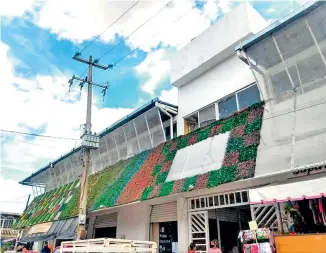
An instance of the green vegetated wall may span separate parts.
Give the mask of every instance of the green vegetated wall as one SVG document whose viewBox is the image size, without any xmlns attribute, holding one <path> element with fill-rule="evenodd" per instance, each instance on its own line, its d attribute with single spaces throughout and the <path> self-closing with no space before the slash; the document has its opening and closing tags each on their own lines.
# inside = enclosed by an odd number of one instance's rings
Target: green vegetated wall
<svg viewBox="0 0 326 253">
<path fill-rule="evenodd" d="M 95 174 L 89 176 L 88 187 L 88 210 L 92 211 L 133 202 L 184 192 L 189 190 L 191 184 L 195 190 L 214 187 L 224 183 L 249 178 L 254 176 L 258 146 L 260 142 L 260 136 L 264 107 L 265 103 L 261 102 L 250 107 L 227 118 L 219 120 L 205 127 L 161 144 L 153 149 L 146 151 L 108 167 Z M 226 132 L 230 132 L 222 167 L 206 173 L 175 181 L 165 182 L 177 151 L 211 137 Z M 79 183 L 74 182 L 35 198 L 14 227 L 22 227 L 38 223 L 75 216 L 78 212 Z"/>
</svg>

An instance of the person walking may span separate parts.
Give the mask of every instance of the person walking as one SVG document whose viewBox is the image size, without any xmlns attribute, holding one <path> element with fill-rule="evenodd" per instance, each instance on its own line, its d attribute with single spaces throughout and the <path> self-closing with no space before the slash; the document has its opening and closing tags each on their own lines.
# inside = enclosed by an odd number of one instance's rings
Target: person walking
<svg viewBox="0 0 326 253">
<path fill-rule="evenodd" d="M 212 240 L 210 243 L 210 247 L 208 251 L 208 253 L 222 253 L 221 249 L 219 248 L 218 247 L 218 243 L 216 239 Z"/>
</svg>

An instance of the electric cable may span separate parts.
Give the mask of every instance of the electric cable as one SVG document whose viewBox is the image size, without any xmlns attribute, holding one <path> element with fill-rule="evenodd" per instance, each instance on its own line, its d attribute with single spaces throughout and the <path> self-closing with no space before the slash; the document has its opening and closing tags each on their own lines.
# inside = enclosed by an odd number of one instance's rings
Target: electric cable
<svg viewBox="0 0 326 253">
<path fill-rule="evenodd" d="M 181 15 L 170 24 L 171 25 L 172 25 L 177 22 L 186 15 L 193 10 L 198 7 L 205 2 L 203 0 L 199 2 L 186 12 Z M 127 54 L 114 62 L 113 65 L 114 66 L 118 63 L 123 60 L 130 55 L 139 49 L 143 46 L 148 42 L 148 40 L 138 46 Z M 158 33 L 148 38 L 149 39 L 150 39 L 160 34 L 161 33 Z"/>
<path fill-rule="evenodd" d="M 93 43 L 102 35 L 115 24 L 126 14 L 134 7 L 139 3 L 139 0 L 138 0 L 121 15 L 112 23 L 102 32 L 98 35 L 91 41 L 78 52 L 81 53 Z"/>
<path fill-rule="evenodd" d="M 1 132 L 16 134 L 32 136 L 39 137 L 47 138 L 58 139 L 67 140 L 71 140 L 75 141 L 80 139 L 75 139 L 67 137 L 52 136 L 48 135 L 44 135 L 32 133 L 22 132 L 10 130 L 0 129 Z"/>
<path fill-rule="evenodd" d="M 174 1 L 170 1 L 164 6 L 148 19 L 137 28 L 128 35 L 125 37 L 118 43 L 111 48 L 99 58 L 97 59 L 99 60 L 106 56 L 108 54 L 116 48 L 122 43 L 130 37 L 135 33 L 147 23 L 151 20 L 164 9 Z"/>
</svg>

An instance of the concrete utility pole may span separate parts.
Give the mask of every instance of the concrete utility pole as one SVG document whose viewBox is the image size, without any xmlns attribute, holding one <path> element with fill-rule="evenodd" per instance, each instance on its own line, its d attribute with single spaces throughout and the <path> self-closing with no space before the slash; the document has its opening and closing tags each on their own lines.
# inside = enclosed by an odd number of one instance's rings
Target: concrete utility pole
<svg viewBox="0 0 326 253">
<path fill-rule="evenodd" d="M 102 88 L 103 97 L 105 96 L 108 85 L 103 85 L 92 82 L 92 66 L 105 70 L 113 66 L 105 66 L 98 63 L 98 60 L 93 60 L 91 55 L 88 60 L 80 57 L 80 53 L 76 53 L 73 59 L 88 65 L 88 77 L 82 78 L 74 76 L 69 80 L 70 88 L 74 80 L 80 81 L 79 85 L 81 90 L 86 82 L 88 85 L 87 99 L 87 103 L 86 124 L 82 125 L 81 130 L 81 134 L 83 153 L 83 169 L 81 177 L 80 184 L 79 212 L 79 216 L 77 234 L 77 240 L 81 240 L 85 239 L 86 235 L 86 225 L 87 191 L 88 171 L 90 159 L 90 150 L 95 149 L 99 147 L 99 137 L 91 133 L 91 120 L 92 98 L 92 86 L 94 85 Z"/>
</svg>

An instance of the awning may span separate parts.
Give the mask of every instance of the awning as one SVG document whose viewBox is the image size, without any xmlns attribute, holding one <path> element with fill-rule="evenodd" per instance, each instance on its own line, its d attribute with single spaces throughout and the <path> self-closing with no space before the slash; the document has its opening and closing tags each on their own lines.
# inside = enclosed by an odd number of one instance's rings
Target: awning
<svg viewBox="0 0 326 253">
<path fill-rule="evenodd" d="M 40 233 L 32 234 L 26 236 L 21 239 L 21 242 L 27 242 L 44 241 L 54 239 L 73 239 L 75 236 L 76 230 L 77 228 L 78 218 L 70 218 L 70 219 L 54 221 L 52 225 L 48 231 L 44 233 Z"/>
<path fill-rule="evenodd" d="M 292 183 L 269 186 L 249 190 L 249 196 L 250 204 L 268 203 L 281 202 L 285 202 L 290 200 L 294 201 L 297 200 L 317 198 L 324 196 L 326 197 L 326 177 L 322 177 L 324 178 L 320 178 L 307 181 L 296 182 Z"/>
</svg>

